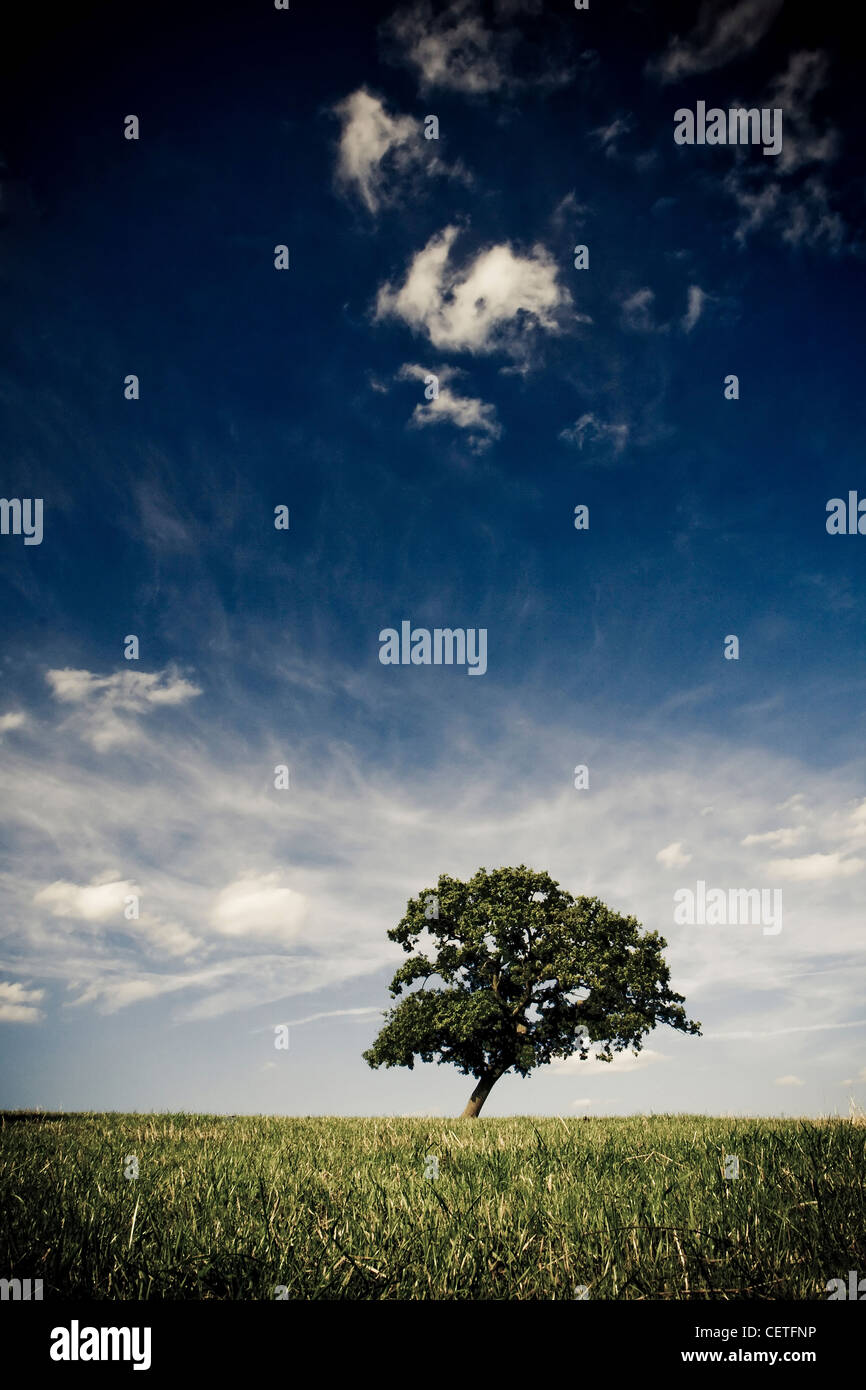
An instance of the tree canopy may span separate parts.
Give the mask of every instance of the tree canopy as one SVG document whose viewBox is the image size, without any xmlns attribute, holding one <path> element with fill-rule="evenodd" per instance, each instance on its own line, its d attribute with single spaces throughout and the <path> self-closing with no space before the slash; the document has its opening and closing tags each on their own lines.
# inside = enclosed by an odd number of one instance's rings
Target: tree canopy
<svg viewBox="0 0 866 1390">
<path fill-rule="evenodd" d="M 404 996 L 390 1011 L 373 1045 L 362 1055 L 371 1067 L 413 1066 L 415 1058 L 452 1064 L 478 1081 L 463 1115 L 476 1117 L 495 1082 L 509 1070 L 525 1076 L 540 1065 L 578 1053 L 583 1060 L 593 1051 L 606 1062 L 627 1047 L 638 1053 L 645 1035 L 662 1022 L 684 1033 L 699 1034 L 701 1025 L 686 1019 L 683 997 L 669 989 L 670 973 L 662 954 L 667 942 L 656 932 L 644 932 L 636 919 L 613 912 L 597 898 L 570 895 L 547 874 L 524 867 L 478 870 L 468 882 L 442 874 L 436 886 L 409 900 L 404 918 L 387 935 L 408 953 L 390 984 L 391 997 Z"/>
</svg>

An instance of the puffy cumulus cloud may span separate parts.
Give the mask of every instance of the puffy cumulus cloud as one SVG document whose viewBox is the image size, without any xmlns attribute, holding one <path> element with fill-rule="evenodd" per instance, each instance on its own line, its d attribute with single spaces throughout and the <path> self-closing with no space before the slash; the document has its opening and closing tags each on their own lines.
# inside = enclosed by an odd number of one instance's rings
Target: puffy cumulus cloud
<svg viewBox="0 0 866 1390">
<path fill-rule="evenodd" d="M 53 916 L 61 918 L 73 918 L 84 922 L 105 923 L 115 920 L 119 923 L 124 920 L 125 899 L 136 894 L 135 885 L 129 880 L 97 881 L 83 887 L 63 880 L 58 880 L 39 890 L 34 896 L 35 905 L 46 910 Z"/>
<path fill-rule="evenodd" d="M 17 1023 L 32 1023 L 41 1021 L 44 1015 L 37 1006 L 44 997 L 45 992 L 42 988 L 31 989 L 19 982 L 7 981 L 0 981 L 0 1022 Z"/>
<path fill-rule="evenodd" d="M 422 122 L 411 116 L 389 114 L 382 99 L 362 86 L 335 106 L 334 111 L 342 126 L 339 142 L 336 172 L 337 183 L 342 190 L 356 194 L 371 214 L 375 214 L 383 205 L 394 203 L 414 186 L 414 174 L 450 175 L 468 181 L 468 177 L 460 166 L 450 170 L 436 153 L 436 143 L 424 138 Z"/>
<path fill-rule="evenodd" d="M 681 842 L 677 841 L 671 843 L 657 853 L 656 860 L 666 868 L 672 869 L 682 867 L 691 862 L 692 856 L 685 853 Z"/>
<path fill-rule="evenodd" d="M 778 1086 L 789 1087 L 800 1087 L 805 1084 L 799 1077 L 793 1074 L 788 1074 L 775 1078 L 774 1084 Z"/>
<path fill-rule="evenodd" d="M 537 0 L 497 0 L 489 24 L 477 0 L 454 0 L 435 11 L 431 0 L 417 0 L 397 10 L 381 29 L 386 52 L 391 60 L 414 69 L 422 93 L 437 89 L 475 96 L 516 92 L 528 86 L 556 87 L 570 80 L 571 74 L 547 51 L 525 51 L 518 74 L 514 55 L 522 39 L 521 31 L 510 22 L 523 14 L 539 13 Z"/>
<path fill-rule="evenodd" d="M 12 711 L 0 716 L 0 736 L 6 732 L 20 728 L 27 722 L 27 716 L 22 712 Z"/>
<path fill-rule="evenodd" d="M 456 369 L 440 366 L 434 374 L 438 379 L 438 393 L 434 398 L 417 403 L 411 417 L 412 426 L 419 427 L 448 423 L 467 433 L 470 446 L 474 452 L 481 452 L 502 435 L 502 428 L 498 420 L 495 406 L 476 397 L 461 396 L 449 383 L 464 374 Z M 398 375 L 399 379 L 425 382 L 432 373 L 418 364 L 403 364 Z"/>
<path fill-rule="evenodd" d="M 587 443 L 603 454 L 607 452 L 616 457 L 620 455 L 625 447 L 629 436 L 629 426 L 624 423 L 610 423 L 602 421 L 594 413 L 585 413 L 573 425 L 561 431 L 559 437 L 566 442 L 574 444 L 582 451 Z"/>
<path fill-rule="evenodd" d="M 140 734 L 133 716 L 148 714 L 159 708 L 177 706 L 201 694 L 201 688 L 180 676 L 172 667 L 159 672 L 121 670 L 109 676 L 99 676 L 84 669 L 63 668 L 46 671 L 46 679 L 56 699 L 63 703 L 79 707 L 69 726 L 99 751 L 134 742 Z"/>
<path fill-rule="evenodd" d="M 289 886 L 280 872 L 243 875 L 223 889 L 216 898 L 211 917 L 211 924 L 214 930 L 224 937 L 290 941 L 298 935 L 307 917 L 308 905 L 303 895 Z"/>
<path fill-rule="evenodd" d="M 731 6 L 718 0 L 703 0 L 694 29 L 684 38 L 673 36 L 662 54 L 649 61 L 647 71 L 665 84 L 718 68 L 751 52 L 765 35 L 782 6 L 784 0 L 743 0 Z"/>
<path fill-rule="evenodd" d="M 501 350 L 517 358 L 526 354 L 526 329 L 541 329 L 555 334 L 560 328 L 560 314 L 572 303 L 567 290 L 559 284 L 557 263 L 545 248 L 537 244 L 528 255 L 518 254 L 508 243 L 491 246 L 460 266 L 451 264 L 451 251 L 458 234 L 457 226 L 448 226 L 414 256 L 402 285 L 384 284 L 377 294 L 375 319 L 398 318 L 417 332 L 425 334 L 436 348 L 482 354 Z"/>
<path fill-rule="evenodd" d="M 202 941 L 181 925 L 141 909 L 140 889 L 134 881 L 116 878 L 111 872 L 97 877 L 90 884 L 80 885 L 64 880 L 57 880 L 37 891 L 33 898 L 34 906 L 56 918 L 97 926 L 108 926 L 115 932 L 131 935 L 151 953 L 169 956 L 189 956 L 202 945 Z M 138 911 L 138 917 L 126 917 L 134 897 Z"/>
</svg>

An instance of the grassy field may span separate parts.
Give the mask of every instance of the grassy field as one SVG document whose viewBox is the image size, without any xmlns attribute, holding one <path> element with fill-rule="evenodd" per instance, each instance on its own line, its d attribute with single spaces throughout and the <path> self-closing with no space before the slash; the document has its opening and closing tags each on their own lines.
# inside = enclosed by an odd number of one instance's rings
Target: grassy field
<svg viewBox="0 0 866 1390">
<path fill-rule="evenodd" d="M 43 1116 L 0 1116 L 0 1277 L 43 1278 L 45 1298 L 273 1299 L 280 1285 L 289 1299 L 573 1299 L 581 1285 L 590 1299 L 827 1299 L 826 1281 L 866 1267 L 866 1126 L 841 1119 L 822 1121 L 671 1116 L 575 1120 L 518 1118 L 471 1121 L 96 1114 Z M 739 1178 L 725 1180 L 725 1155 L 738 1157 Z"/>
</svg>

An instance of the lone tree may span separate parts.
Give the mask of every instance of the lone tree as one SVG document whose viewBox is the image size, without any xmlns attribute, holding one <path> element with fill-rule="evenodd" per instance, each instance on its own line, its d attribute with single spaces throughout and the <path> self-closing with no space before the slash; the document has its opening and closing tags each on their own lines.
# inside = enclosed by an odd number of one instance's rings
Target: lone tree
<svg viewBox="0 0 866 1390">
<path fill-rule="evenodd" d="M 405 916 L 388 934 L 410 956 L 397 971 L 389 989 L 392 996 L 405 995 L 390 1011 L 374 1045 L 362 1055 L 371 1067 L 414 1066 L 414 1059 L 452 1063 L 477 1082 L 462 1117 L 477 1118 L 495 1082 L 511 1069 L 525 1077 L 538 1065 L 578 1052 L 582 1061 L 589 1056 L 590 1044 L 603 1044 L 597 1055 L 605 1061 L 628 1047 L 639 1053 L 643 1037 L 661 1022 L 688 1034 L 700 1034 L 700 1024 L 688 1020 L 683 1009 L 684 997 L 668 989 L 670 973 L 661 953 L 668 943 L 655 932 L 642 933 L 638 920 L 611 912 L 598 898 L 574 897 L 545 874 L 523 867 L 479 870 L 467 883 L 443 874 L 436 887 L 409 901 Z"/>
</svg>

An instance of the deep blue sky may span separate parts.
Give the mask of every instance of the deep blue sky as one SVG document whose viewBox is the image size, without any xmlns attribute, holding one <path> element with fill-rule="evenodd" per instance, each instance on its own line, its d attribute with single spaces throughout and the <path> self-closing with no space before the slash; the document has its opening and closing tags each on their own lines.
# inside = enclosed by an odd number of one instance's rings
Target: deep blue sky
<svg viewBox="0 0 866 1390">
<path fill-rule="evenodd" d="M 368 1113 L 462 1109 L 466 1081 L 445 1069 L 371 1073 L 361 1061 L 401 953 L 384 938 L 411 894 L 480 865 L 527 862 L 663 931 L 674 975 L 707 1037 L 652 1036 L 642 1066 L 566 1068 L 496 1088 L 490 1112 L 663 1109 L 828 1111 L 864 1096 L 862 883 L 865 870 L 863 537 L 826 534 L 826 501 L 866 487 L 862 377 L 863 185 L 851 36 L 831 8 L 752 0 L 720 6 L 474 4 L 261 4 L 42 8 L 4 59 L 0 122 L 2 496 L 44 498 L 43 544 L 0 535 L 3 942 L 0 959 L 5 1105 Z M 782 887 L 785 929 L 675 927 L 671 895 L 700 878 L 724 887 Z M 674 145 L 673 112 L 696 104 L 783 107 L 783 152 Z M 380 665 L 378 632 L 406 619 L 421 627 L 487 628 L 488 672 Z M 444 235 L 450 251 L 413 318 L 399 292 Z M 485 292 L 501 307 L 479 326 L 459 296 L 497 255 Z M 439 373 L 444 394 L 419 426 L 424 371 Z M 294 1023 L 290 1055 L 273 1052 L 273 1025 Z M 141 921 L 123 920 L 124 884 L 141 895 Z M 291 766 L 291 791 L 273 790 L 275 764 Z M 125 374 L 140 376 L 141 400 L 123 400 Z M 590 791 L 573 789 L 575 764 L 590 765 Z M 140 636 L 140 661 L 122 659 L 127 633 Z M 273 530 L 276 504 L 290 506 L 290 531 Z M 291 269 L 274 270 L 275 244 L 290 246 Z M 139 115 L 141 139 L 122 138 L 126 114 Z M 574 531 L 576 504 L 590 506 L 590 530 Z M 590 269 L 574 270 L 575 244 L 590 246 Z M 740 636 L 740 661 L 722 658 L 729 633 Z M 439 117 L 439 142 L 420 136 L 429 113 Z M 723 399 L 726 374 L 739 376 L 740 400 Z"/>
</svg>

